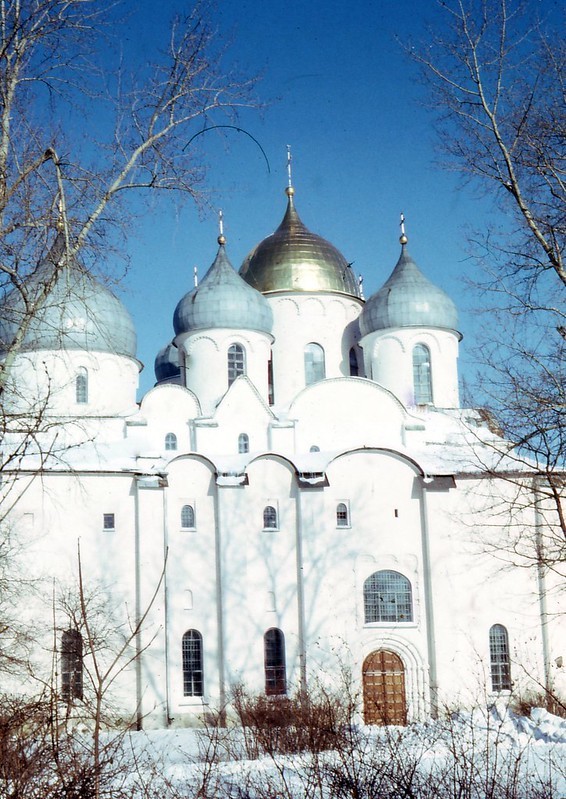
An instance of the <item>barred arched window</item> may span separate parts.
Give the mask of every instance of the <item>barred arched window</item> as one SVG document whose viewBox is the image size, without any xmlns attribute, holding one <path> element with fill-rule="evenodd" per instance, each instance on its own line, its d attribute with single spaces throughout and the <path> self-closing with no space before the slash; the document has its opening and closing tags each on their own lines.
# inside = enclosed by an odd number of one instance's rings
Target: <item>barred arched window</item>
<svg viewBox="0 0 566 799">
<path fill-rule="evenodd" d="M 275 628 L 271 628 L 264 634 L 264 660 L 265 682 L 265 693 L 268 695 L 282 695 L 287 693 L 286 681 L 285 641 L 283 632 L 279 629 Z"/>
<path fill-rule="evenodd" d="M 174 433 L 168 432 L 165 437 L 165 449 L 170 451 L 177 450 L 177 437 Z"/>
<path fill-rule="evenodd" d="M 311 342 L 305 346 L 304 353 L 305 383 L 307 386 L 325 378 L 325 355 L 324 350 L 321 345 Z"/>
<path fill-rule="evenodd" d="M 336 511 L 336 523 L 337 527 L 349 527 L 350 523 L 348 507 L 345 503 L 342 502 L 337 504 Z"/>
<path fill-rule="evenodd" d="M 271 506 L 265 506 L 263 513 L 263 525 L 264 529 L 277 529 L 278 525 L 277 515 L 277 511 L 275 507 Z"/>
<path fill-rule="evenodd" d="M 184 529 L 195 529 L 195 513 L 194 508 L 191 504 L 187 504 L 182 507 L 181 512 L 181 527 Z"/>
<path fill-rule="evenodd" d="M 88 373 L 85 367 L 80 367 L 77 372 L 75 380 L 75 396 L 77 404 L 87 404 L 89 400 L 88 395 Z"/>
<path fill-rule="evenodd" d="M 508 634 L 507 630 L 502 624 L 495 624 L 490 628 L 489 635 L 490 660 L 491 672 L 491 683 L 493 691 L 507 691 L 512 689 L 510 663 L 510 656 Z"/>
<path fill-rule="evenodd" d="M 395 571 L 383 570 L 374 573 L 367 578 L 364 584 L 364 611 L 365 623 L 388 622 L 394 623 L 401 622 L 409 622 L 413 621 L 412 592 L 410 581 L 403 575 Z"/>
<path fill-rule="evenodd" d="M 83 699 L 83 643 L 81 634 L 76 629 L 70 629 L 62 633 L 61 642 L 61 695 L 64 700 L 69 701 L 73 699 Z"/>
<path fill-rule="evenodd" d="M 238 438 L 238 453 L 249 453 L 249 436 L 245 433 L 241 433 Z"/>
<path fill-rule="evenodd" d="M 431 357 L 429 348 L 422 344 L 417 344 L 413 349 L 413 378 L 414 400 L 416 405 L 425 404 L 429 404 L 433 402 L 431 365 Z"/>
<path fill-rule="evenodd" d="M 245 374 L 245 351 L 242 345 L 236 343 L 229 346 L 227 357 L 228 381 L 229 386 L 235 381 L 238 376 Z"/>
<path fill-rule="evenodd" d="M 203 657 L 202 636 L 197 630 L 191 629 L 184 634 L 182 640 L 183 695 L 185 696 L 203 696 Z"/>
</svg>

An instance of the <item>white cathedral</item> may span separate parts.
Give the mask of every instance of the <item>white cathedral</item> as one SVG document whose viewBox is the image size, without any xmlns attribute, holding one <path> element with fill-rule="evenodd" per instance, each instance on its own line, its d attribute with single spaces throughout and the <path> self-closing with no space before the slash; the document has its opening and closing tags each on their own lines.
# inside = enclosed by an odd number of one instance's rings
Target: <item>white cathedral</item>
<svg viewBox="0 0 566 799">
<path fill-rule="evenodd" d="M 141 726 L 190 725 L 229 706 L 233 686 L 276 697 L 321 680 L 332 686 L 348 670 L 365 723 L 406 723 L 434 714 L 445 705 L 489 700 L 527 690 L 564 690 L 566 643 L 559 614 L 561 595 L 555 574 L 539 565 L 512 566 L 507 556 L 518 528 L 535 537 L 545 536 L 534 480 L 522 460 L 509 458 L 498 430 L 485 411 L 460 408 L 457 365 L 460 336 L 455 303 L 422 273 L 409 253 L 403 231 L 399 261 L 381 288 L 365 301 L 351 266 L 334 246 L 305 227 L 295 208 L 293 187 L 286 188 L 288 206 L 280 226 L 253 249 L 237 273 L 230 263 L 222 234 L 215 260 L 199 284 L 180 298 L 173 315 L 173 339 L 155 358 L 156 385 L 136 403 L 139 370 L 134 323 L 121 301 L 74 262 L 61 268 L 6 364 L 11 378 L 3 393 L 7 422 L 3 443 L 3 525 L 20 544 L 31 591 L 21 600 L 20 614 L 37 633 L 33 666 L 19 686 L 33 692 L 36 679 L 52 679 L 61 702 L 80 708 L 92 689 L 92 641 L 103 659 L 126 641 L 115 682 L 120 704 Z M 0 311 L 0 348 L 7 352 L 21 329 L 22 299 L 14 293 L 5 296 Z M 36 296 L 63 255 L 61 233 L 31 280 Z M 34 434 L 25 433 L 24 417 L 40 421 Z M 80 557 L 83 605 L 76 599 Z"/>
</svg>

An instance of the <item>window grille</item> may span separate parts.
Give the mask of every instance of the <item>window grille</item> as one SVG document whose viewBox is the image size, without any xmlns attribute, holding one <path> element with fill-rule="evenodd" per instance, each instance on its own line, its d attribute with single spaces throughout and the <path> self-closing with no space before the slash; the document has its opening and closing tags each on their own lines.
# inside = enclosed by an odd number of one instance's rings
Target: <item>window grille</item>
<svg viewBox="0 0 566 799">
<path fill-rule="evenodd" d="M 229 347 L 227 356 L 228 378 L 228 384 L 229 386 L 241 375 L 245 374 L 245 352 L 243 347 L 239 344 L 233 344 Z"/>
<path fill-rule="evenodd" d="M 415 404 L 431 404 L 433 400 L 432 388 L 431 361 L 430 351 L 428 347 L 422 344 L 417 344 L 413 350 L 413 378 L 414 398 Z"/>
<path fill-rule="evenodd" d="M 194 507 L 188 504 L 187 504 L 182 507 L 181 512 L 181 527 L 185 529 L 191 529 L 195 528 L 195 514 Z"/>
<path fill-rule="evenodd" d="M 508 635 L 506 628 L 500 624 L 495 624 L 490 628 L 489 637 L 491 676 L 492 690 L 497 692 L 502 691 L 509 691 L 512 687 L 510 665 L 510 657 Z"/>
<path fill-rule="evenodd" d="M 370 575 L 364 583 L 364 609 L 365 623 L 386 622 L 409 622 L 413 621 L 412 593 L 411 584 L 406 577 L 395 571 L 383 570 Z"/>
<path fill-rule="evenodd" d="M 264 659 L 265 681 L 265 691 L 267 695 L 282 695 L 287 693 L 286 680 L 285 647 L 284 633 L 279 629 L 275 628 L 271 628 L 264 634 Z"/>
<path fill-rule="evenodd" d="M 312 342 L 306 345 L 304 352 L 305 383 L 307 386 L 325 378 L 325 358 L 324 349 L 317 343 Z"/>
<path fill-rule="evenodd" d="M 83 699 L 83 643 L 81 634 L 76 629 L 70 629 L 62 633 L 61 644 L 61 695 L 64 700 L 69 701 L 73 699 Z"/>
<path fill-rule="evenodd" d="M 173 451 L 177 449 L 177 437 L 174 433 L 168 432 L 165 437 L 165 450 Z"/>
<path fill-rule="evenodd" d="M 202 636 L 197 630 L 189 630 L 183 635 L 182 642 L 183 692 L 185 696 L 203 696 L 203 669 Z"/>
<path fill-rule="evenodd" d="M 277 529 L 278 524 L 277 517 L 277 511 L 275 507 L 271 506 L 265 506 L 263 513 L 263 525 L 264 529 Z"/>
</svg>

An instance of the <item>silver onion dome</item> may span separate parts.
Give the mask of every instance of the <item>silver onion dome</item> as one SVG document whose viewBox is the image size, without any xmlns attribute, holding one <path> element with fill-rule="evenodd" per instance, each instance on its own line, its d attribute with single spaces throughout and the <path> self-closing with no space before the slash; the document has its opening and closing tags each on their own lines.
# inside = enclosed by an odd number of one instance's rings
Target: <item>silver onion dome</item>
<svg viewBox="0 0 566 799">
<path fill-rule="evenodd" d="M 284 218 L 275 232 L 260 242 L 247 257 L 240 270 L 241 276 L 252 286 L 263 293 L 282 291 L 319 292 L 338 292 L 360 297 L 360 291 L 354 272 L 342 254 L 329 242 L 320 236 L 309 231 L 301 221 L 295 208 L 293 198 L 294 190 L 291 186 L 286 191 L 288 198 L 288 206 Z"/>
<path fill-rule="evenodd" d="M 136 354 L 136 334 L 132 318 L 123 304 L 112 292 L 97 281 L 76 262 L 64 266 L 61 262 L 64 246 L 60 232 L 49 255 L 26 284 L 25 289 L 27 298 L 37 305 L 30 319 L 26 314 L 23 296 L 16 288 L 7 293 L 0 304 L 0 352 L 5 351 L 10 347 L 22 325 L 28 325 L 19 350 L 23 351 L 42 350 L 82 350 L 92 352 L 107 352 L 134 358 Z"/>
<path fill-rule="evenodd" d="M 448 329 L 458 331 L 458 314 L 455 304 L 443 290 L 435 285 L 425 277 L 409 254 L 406 247 L 406 239 L 403 235 L 401 255 L 390 277 L 382 287 L 367 300 L 360 317 L 360 328 L 362 335 L 389 328 L 410 327 L 431 327 Z"/>
<path fill-rule="evenodd" d="M 215 260 L 198 286 L 183 297 L 175 309 L 173 323 L 176 335 L 197 330 L 220 328 L 243 329 L 271 333 L 273 322 L 272 311 L 267 301 L 260 293 L 250 286 L 236 273 L 226 255 L 224 237 L 220 236 L 218 240 L 220 245 Z"/>
<path fill-rule="evenodd" d="M 155 359 L 154 369 L 157 382 L 179 377 L 180 375 L 179 353 L 178 349 L 173 343 L 169 343 L 159 351 Z"/>
</svg>

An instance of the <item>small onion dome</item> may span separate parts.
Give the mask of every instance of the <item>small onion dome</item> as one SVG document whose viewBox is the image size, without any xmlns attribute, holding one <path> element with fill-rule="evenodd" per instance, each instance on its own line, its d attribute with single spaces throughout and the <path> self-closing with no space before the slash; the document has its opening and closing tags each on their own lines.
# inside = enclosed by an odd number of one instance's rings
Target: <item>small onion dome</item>
<svg viewBox="0 0 566 799">
<path fill-rule="evenodd" d="M 356 277 L 351 267 L 340 252 L 328 241 L 308 230 L 301 221 L 294 206 L 293 198 L 294 190 L 290 186 L 286 191 L 288 198 L 288 205 L 284 218 L 277 230 L 258 244 L 247 257 L 240 270 L 241 276 L 252 286 L 263 293 L 282 291 L 321 292 L 338 292 L 360 297 L 360 291 Z"/>
<path fill-rule="evenodd" d="M 224 237 L 220 235 L 218 252 L 214 262 L 198 286 L 183 297 L 175 309 L 173 323 L 176 335 L 197 330 L 220 328 L 255 330 L 267 333 L 271 333 L 273 322 L 272 311 L 266 299 L 257 291 L 248 285 L 234 270 L 225 252 Z"/>
<path fill-rule="evenodd" d="M 458 316 L 456 306 L 447 294 L 428 280 L 419 269 L 407 251 L 405 243 L 403 243 L 400 258 L 390 277 L 383 286 L 367 300 L 360 317 L 360 328 L 362 335 L 389 328 L 410 327 L 431 327 L 457 330 Z"/>
<path fill-rule="evenodd" d="M 134 358 L 136 354 L 136 334 L 132 318 L 120 300 L 75 262 L 62 266 L 61 259 L 64 248 L 63 235 L 59 233 L 49 255 L 27 282 L 25 289 L 30 300 L 38 302 L 38 306 L 32 317 L 20 347 L 19 351 L 48 350 L 81 350 L 91 352 L 107 352 Z M 16 288 L 5 295 L 0 305 L 0 352 L 5 351 L 10 347 L 21 326 L 26 320 L 23 297 Z M 43 301 L 39 299 L 46 284 L 53 279 L 53 284 Z M 56 266 L 59 271 L 54 278 L 54 271 Z"/>
<path fill-rule="evenodd" d="M 173 343 L 169 343 L 159 351 L 155 359 L 154 369 L 157 382 L 179 377 L 180 375 L 179 353 L 178 349 Z"/>
</svg>

